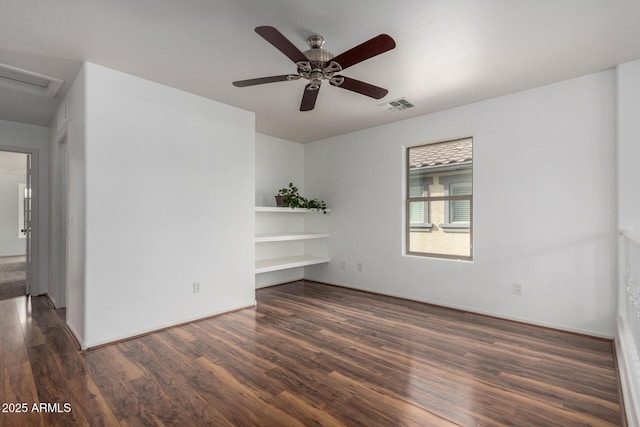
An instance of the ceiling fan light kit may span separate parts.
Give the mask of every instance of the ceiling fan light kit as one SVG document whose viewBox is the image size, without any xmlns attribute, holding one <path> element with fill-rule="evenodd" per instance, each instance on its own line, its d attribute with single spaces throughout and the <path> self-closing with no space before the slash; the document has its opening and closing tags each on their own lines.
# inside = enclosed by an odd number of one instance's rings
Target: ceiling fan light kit
<svg viewBox="0 0 640 427">
<path fill-rule="evenodd" d="M 255 29 L 257 33 L 279 50 L 295 63 L 297 67 L 297 73 L 293 74 L 258 78 L 233 82 L 235 87 L 244 87 L 274 82 L 298 80 L 302 78 L 309 82 L 305 87 L 301 104 L 300 111 L 309 111 L 314 109 L 319 89 L 325 80 L 331 85 L 365 95 L 379 100 L 388 93 L 386 89 L 367 83 L 336 74 L 353 65 L 395 48 L 395 42 L 388 34 L 381 34 L 337 56 L 323 48 L 326 39 L 319 35 L 313 35 L 306 40 L 311 49 L 302 52 L 274 27 L 262 26 Z"/>
</svg>

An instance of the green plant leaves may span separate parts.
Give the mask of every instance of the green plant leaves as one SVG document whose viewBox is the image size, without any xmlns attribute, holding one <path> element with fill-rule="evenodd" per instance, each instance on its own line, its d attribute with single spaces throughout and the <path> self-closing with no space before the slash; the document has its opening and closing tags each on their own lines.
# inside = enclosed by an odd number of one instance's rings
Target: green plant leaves
<svg viewBox="0 0 640 427">
<path fill-rule="evenodd" d="M 278 192 L 278 195 L 284 196 L 286 205 L 292 208 L 305 208 L 317 211 L 321 211 L 325 214 L 327 214 L 327 207 L 326 203 L 315 198 L 309 200 L 300 195 L 298 188 L 293 183 L 289 183 L 288 187 L 281 188 Z"/>
</svg>

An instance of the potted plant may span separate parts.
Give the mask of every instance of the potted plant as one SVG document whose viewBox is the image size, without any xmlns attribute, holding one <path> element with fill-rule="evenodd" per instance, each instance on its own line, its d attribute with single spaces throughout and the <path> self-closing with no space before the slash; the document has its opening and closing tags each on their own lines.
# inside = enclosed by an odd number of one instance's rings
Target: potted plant
<svg viewBox="0 0 640 427">
<path fill-rule="evenodd" d="M 298 208 L 302 207 L 305 201 L 303 197 L 299 194 L 298 188 L 291 183 L 289 183 L 288 187 L 281 188 L 276 196 L 276 205 L 279 207 L 285 207 Z"/>
<path fill-rule="evenodd" d="M 310 200 L 305 198 L 299 194 L 299 190 L 292 182 L 288 186 L 280 189 L 275 197 L 277 207 L 304 208 L 317 211 L 321 211 L 325 214 L 327 214 L 327 208 L 326 203 L 315 198 Z"/>
</svg>

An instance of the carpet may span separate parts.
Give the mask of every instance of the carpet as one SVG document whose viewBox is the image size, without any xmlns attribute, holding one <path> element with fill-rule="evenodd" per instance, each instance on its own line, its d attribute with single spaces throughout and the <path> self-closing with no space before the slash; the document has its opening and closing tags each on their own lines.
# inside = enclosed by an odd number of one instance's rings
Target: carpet
<svg viewBox="0 0 640 427">
<path fill-rule="evenodd" d="M 26 261 L 25 256 L 7 256 L 3 257 L 0 257 L 0 299 L 7 299 L 25 295 L 26 291 Z"/>
</svg>

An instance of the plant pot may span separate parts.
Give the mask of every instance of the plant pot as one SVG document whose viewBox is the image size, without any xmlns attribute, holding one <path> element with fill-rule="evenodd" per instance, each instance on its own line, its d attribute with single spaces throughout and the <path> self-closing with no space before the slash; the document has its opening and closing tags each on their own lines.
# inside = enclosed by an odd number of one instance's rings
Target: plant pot
<svg viewBox="0 0 640 427">
<path fill-rule="evenodd" d="M 279 207 L 288 207 L 288 202 L 287 204 L 288 199 L 288 196 L 278 195 L 275 196 L 276 202 L 276 206 Z"/>
</svg>

